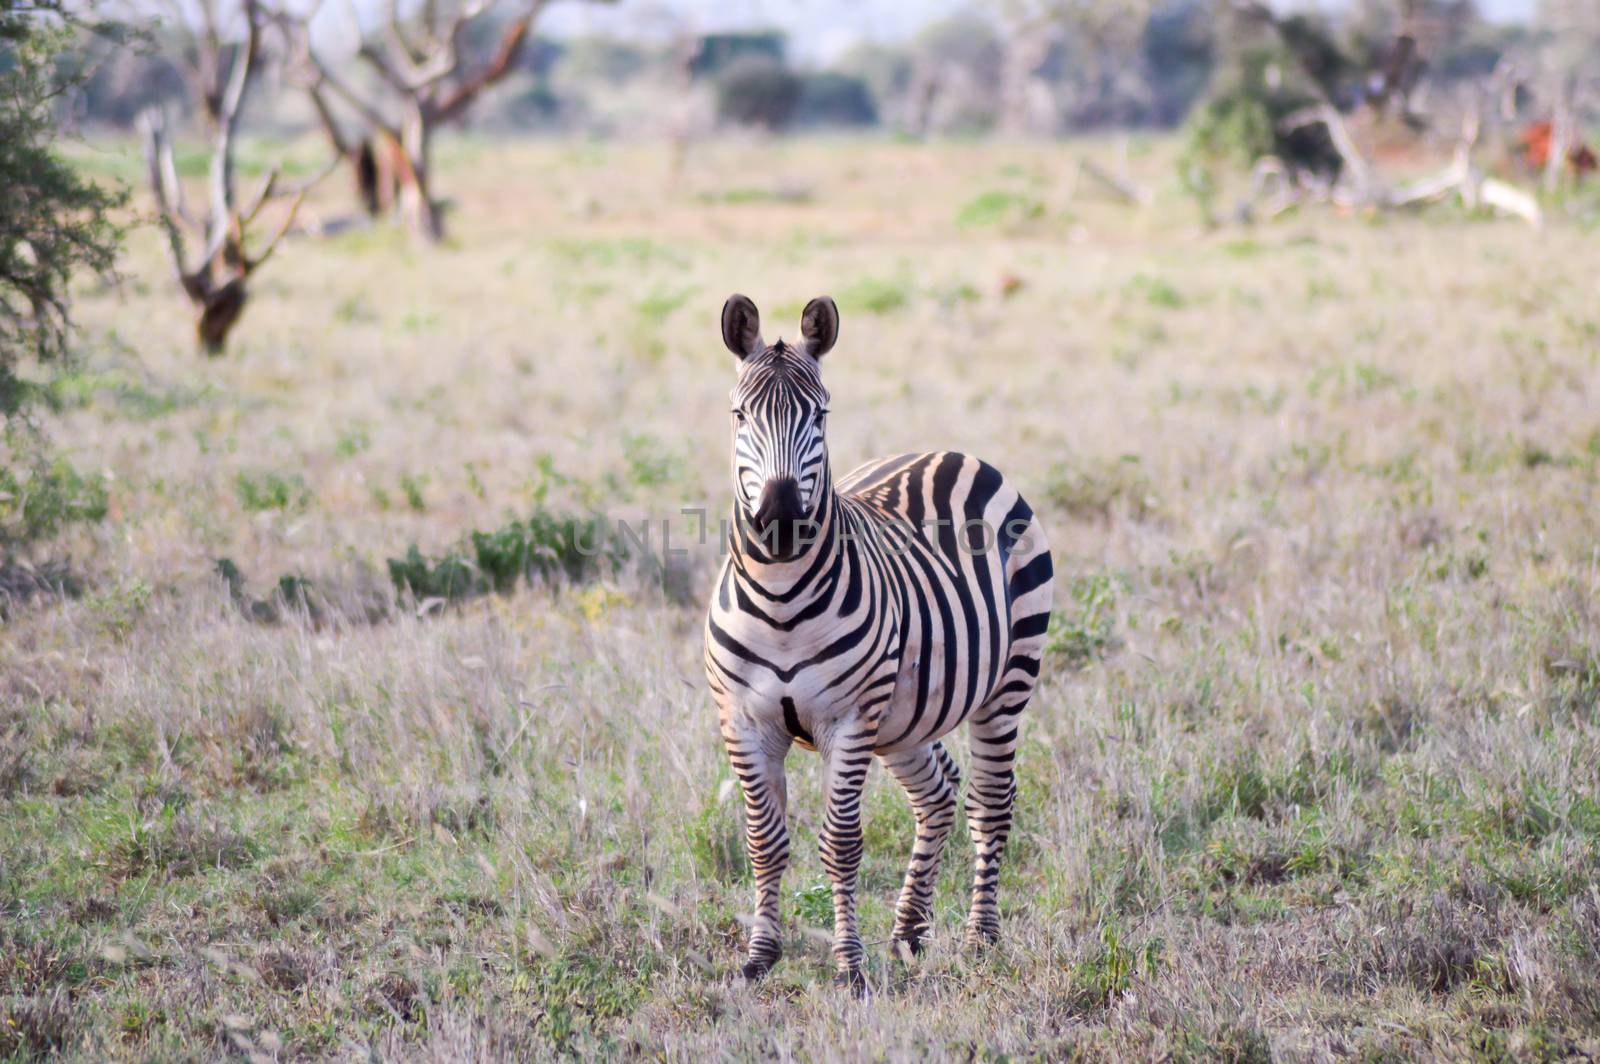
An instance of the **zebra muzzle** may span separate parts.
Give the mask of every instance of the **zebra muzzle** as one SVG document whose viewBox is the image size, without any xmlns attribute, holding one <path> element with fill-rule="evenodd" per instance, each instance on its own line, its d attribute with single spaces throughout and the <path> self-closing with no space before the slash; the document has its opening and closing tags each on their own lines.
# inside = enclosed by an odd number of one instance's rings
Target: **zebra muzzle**
<svg viewBox="0 0 1600 1064">
<path fill-rule="evenodd" d="M 790 475 L 769 479 L 764 486 L 751 522 L 757 539 L 766 553 L 776 558 L 788 558 L 797 554 L 802 544 L 809 544 L 815 537 L 814 523 L 806 517 L 798 481 Z"/>
</svg>

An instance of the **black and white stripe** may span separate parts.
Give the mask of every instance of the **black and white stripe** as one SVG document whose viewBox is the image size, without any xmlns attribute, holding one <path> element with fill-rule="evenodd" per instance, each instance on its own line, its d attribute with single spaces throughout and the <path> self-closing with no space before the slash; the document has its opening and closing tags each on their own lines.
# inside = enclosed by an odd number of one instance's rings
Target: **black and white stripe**
<svg viewBox="0 0 1600 1064">
<path fill-rule="evenodd" d="M 829 299 L 812 300 L 802 316 L 802 344 L 762 343 L 757 310 L 747 298 L 734 295 L 723 310 L 723 339 L 742 361 L 733 401 L 735 509 L 729 556 L 714 591 L 706 626 L 705 665 L 729 756 L 745 795 L 747 845 L 757 884 L 757 904 L 744 974 L 754 979 L 769 970 L 781 952 L 779 883 L 789 857 L 784 758 L 794 742 L 821 754 L 826 775 L 821 857 L 833 883 L 835 958 L 841 980 L 858 986 L 863 953 L 856 922 L 856 875 L 862 853 L 860 803 L 868 768 L 876 756 L 908 793 L 916 816 L 916 839 L 897 909 L 892 939 L 917 953 L 930 927 L 933 890 L 943 846 L 953 824 L 961 774 L 939 739 L 967 723 L 972 753 L 965 809 L 977 852 L 966 937 L 980 943 L 999 934 L 996 880 L 1012 817 L 1017 720 L 1034 690 L 1050 610 L 1052 563 L 1043 531 L 1023 498 L 991 465 L 954 452 L 910 454 L 870 462 L 833 484 L 824 440 L 828 393 L 822 384 L 819 361 L 837 339 L 838 311 Z"/>
</svg>

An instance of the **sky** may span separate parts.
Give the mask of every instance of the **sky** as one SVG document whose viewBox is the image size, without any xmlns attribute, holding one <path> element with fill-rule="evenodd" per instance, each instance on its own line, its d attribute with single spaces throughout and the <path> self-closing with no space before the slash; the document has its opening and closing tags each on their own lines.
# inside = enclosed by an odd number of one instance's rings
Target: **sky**
<svg viewBox="0 0 1600 1064">
<path fill-rule="evenodd" d="M 616 8 L 577 3 L 552 4 L 541 18 L 541 29 L 559 36 L 572 33 L 607 32 L 628 35 L 637 31 L 641 21 L 662 27 L 656 32 L 671 32 L 670 27 L 681 26 L 702 32 L 763 28 L 778 28 L 788 33 L 792 56 L 804 62 L 828 61 L 859 41 L 899 41 L 910 37 L 925 24 L 963 9 L 983 7 L 972 0 L 628 0 Z M 1500 21 L 1530 17 L 1537 0 L 1478 0 L 1484 16 Z M 1337 7 L 1341 0 L 1309 0 L 1327 7 Z"/>
</svg>

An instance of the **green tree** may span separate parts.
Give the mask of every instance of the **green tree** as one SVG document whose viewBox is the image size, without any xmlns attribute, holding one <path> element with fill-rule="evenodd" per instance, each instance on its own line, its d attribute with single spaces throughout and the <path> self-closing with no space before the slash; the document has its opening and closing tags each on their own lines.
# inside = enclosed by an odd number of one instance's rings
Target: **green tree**
<svg viewBox="0 0 1600 1064">
<path fill-rule="evenodd" d="M 66 357 L 71 326 L 70 283 L 79 271 L 110 272 L 121 235 L 109 216 L 122 197 L 83 178 L 56 151 L 56 105 L 77 81 L 58 60 L 77 27 L 52 0 L 36 3 L 0 0 L 0 223 L 0 552 L 49 534 L 67 522 L 104 513 L 104 490 L 51 455 L 30 414 L 48 392 L 22 372 L 25 364 L 57 365 Z"/>
</svg>

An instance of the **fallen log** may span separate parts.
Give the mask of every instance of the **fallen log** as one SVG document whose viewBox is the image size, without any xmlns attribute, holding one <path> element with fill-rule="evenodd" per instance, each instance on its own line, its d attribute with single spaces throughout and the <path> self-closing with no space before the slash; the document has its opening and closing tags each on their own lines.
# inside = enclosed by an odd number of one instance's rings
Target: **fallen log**
<svg viewBox="0 0 1600 1064">
<path fill-rule="evenodd" d="M 1131 206 L 1144 206 L 1149 200 L 1149 192 L 1127 179 L 1117 176 L 1093 160 L 1085 159 L 1080 161 L 1081 173 L 1093 179 L 1102 189 L 1118 201 Z"/>
<path fill-rule="evenodd" d="M 1292 113 L 1280 121 L 1279 130 L 1291 130 L 1314 124 L 1323 124 L 1351 179 L 1332 189 L 1329 198 L 1339 206 L 1356 209 L 1403 209 L 1441 201 L 1455 194 L 1469 210 L 1482 206 L 1522 220 L 1538 228 L 1543 222 L 1542 210 L 1535 195 L 1504 180 L 1484 175 L 1470 160 L 1478 139 L 1479 121 L 1476 109 L 1467 113 L 1451 165 L 1436 173 L 1393 186 L 1382 182 L 1355 143 L 1337 110 L 1328 104 L 1317 104 Z M 1271 203 L 1262 208 L 1268 218 L 1288 208 L 1282 197 L 1295 194 L 1296 184 L 1273 179 L 1278 173 L 1263 159 L 1252 173 L 1252 201 L 1259 201 L 1270 188 L 1275 194 Z M 1297 201 L 1305 201 L 1305 190 L 1299 189 Z M 1283 165 L 1272 159 L 1279 170 Z"/>
</svg>

